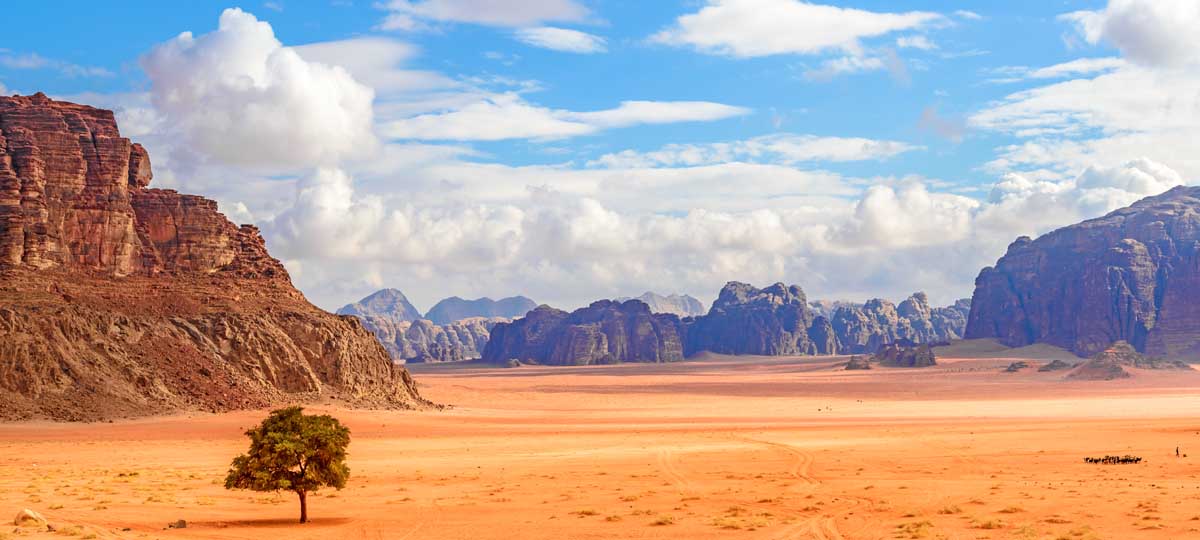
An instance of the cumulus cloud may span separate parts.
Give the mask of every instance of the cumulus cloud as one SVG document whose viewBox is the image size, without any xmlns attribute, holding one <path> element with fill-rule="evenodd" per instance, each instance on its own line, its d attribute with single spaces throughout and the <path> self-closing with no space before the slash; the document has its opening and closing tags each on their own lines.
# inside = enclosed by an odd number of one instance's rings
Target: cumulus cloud
<svg viewBox="0 0 1200 540">
<path fill-rule="evenodd" d="M 1132 61 L 1152 66 L 1178 67 L 1200 64 L 1200 4 L 1192 0 L 1110 0 L 1105 9 L 1093 11 L 1080 11 L 1067 14 L 1061 17 L 1074 23 L 1085 39 L 1092 44 L 1107 42 L 1115 46 Z"/>
<path fill-rule="evenodd" d="M 576 30 L 544 26 L 518 29 L 515 33 L 517 40 L 532 46 L 558 51 L 585 54 L 606 52 L 607 46 L 604 38 Z"/>
<path fill-rule="evenodd" d="M 346 175 L 328 170 L 298 184 L 296 206 L 265 227 L 274 250 L 304 271 L 298 279 L 310 297 L 331 308 L 381 285 L 373 276 L 412 291 L 417 301 L 428 303 L 448 294 L 474 295 L 521 292 L 569 309 L 598 298 L 649 287 L 676 290 L 710 298 L 726 279 L 799 282 L 815 297 L 901 297 L 915 290 L 928 290 L 939 303 L 969 294 L 977 269 L 993 263 L 1017 235 L 1034 235 L 1102 214 L 1179 184 L 1180 176 L 1166 166 L 1144 159 L 1112 167 L 1096 167 L 1065 181 L 1045 181 L 1009 173 L 996 183 L 986 201 L 931 190 L 921 179 L 880 182 L 864 190 L 845 191 L 852 181 L 835 175 L 823 178 L 785 167 L 730 164 L 674 169 L 633 169 L 613 172 L 475 164 L 439 165 L 410 173 L 462 184 L 463 199 L 452 196 L 428 200 L 405 195 L 388 199 L 356 193 Z M 761 188 L 769 200 L 783 195 L 782 205 L 740 204 L 737 194 Z M 705 199 L 678 200 L 665 196 L 683 189 L 709 193 Z M 508 182 L 511 187 L 476 196 L 477 188 Z M 653 207 L 661 197 L 671 207 Z M 930 265 L 929 260 L 955 263 Z"/>
<path fill-rule="evenodd" d="M 499 2 L 494 0 L 391 0 L 382 6 L 390 12 L 380 27 L 389 30 L 411 30 L 421 28 L 426 22 L 447 23 L 465 23 L 491 26 L 514 27 L 531 26 L 546 22 L 576 22 L 585 19 L 590 13 L 587 8 L 575 0 L 512 0 Z"/>
<path fill-rule="evenodd" d="M 221 13 L 218 30 L 198 37 L 187 31 L 151 50 L 140 62 L 151 82 L 151 93 L 155 108 L 166 117 L 173 129 L 202 156 L 226 163 L 290 170 L 330 164 L 370 151 L 376 145 L 372 130 L 372 89 L 358 82 L 343 68 L 309 61 L 277 40 L 270 25 L 235 7 Z"/>
<path fill-rule="evenodd" d="M 634 125 L 716 120 L 748 114 L 748 109 L 711 102 L 679 102 L 627 101 L 612 109 L 588 112 L 579 112 L 551 109 L 527 103 L 519 94 L 509 92 L 490 96 L 447 112 L 425 114 L 385 123 L 380 130 L 387 136 L 399 139 L 442 140 L 485 140 L 562 138 L 590 134 L 604 129 L 626 127 Z"/>
<path fill-rule="evenodd" d="M 643 152 L 630 150 L 607 154 L 588 162 L 588 166 L 609 168 L 690 167 L 737 161 L 766 162 L 792 165 L 804 162 L 840 162 L 884 159 L 921 148 L 901 142 L 860 138 L 822 137 L 807 135 L 780 134 L 758 137 L 740 141 L 703 144 L 671 144 L 654 151 Z"/>
<path fill-rule="evenodd" d="M 929 12 L 884 13 L 816 4 L 797 0 L 710 0 L 697 12 L 680 16 L 673 25 L 653 35 L 651 41 L 676 46 L 688 46 L 703 52 L 739 57 L 753 57 L 780 54 L 814 54 L 835 51 L 857 56 L 862 50 L 861 40 L 937 24 L 946 20 L 942 15 Z"/>
</svg>

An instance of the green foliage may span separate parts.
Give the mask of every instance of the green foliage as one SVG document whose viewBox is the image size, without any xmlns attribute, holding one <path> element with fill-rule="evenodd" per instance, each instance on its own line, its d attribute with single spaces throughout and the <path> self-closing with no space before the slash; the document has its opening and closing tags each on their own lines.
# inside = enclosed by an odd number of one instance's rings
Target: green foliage
<svg viewBox="0 0 1200 540">
<path fill-rule="evenodd" d="M 300 496 L 302 511 L 301 522 L 307 521 L 306 494 L 327 486 L 339 489 L 345 487 L 350 472 L 345 462 L 346 449 L 350 441 L 350 431 L 329 415 L 305 415 L 302 408 L 294 406 L 274 411 L 258 426 L 245 432 L 251 441 L 249 452 L 234 459 L 225 481 L 226 489 L 247 489 L 257 491 L 294 491 Z"/>
</svg>

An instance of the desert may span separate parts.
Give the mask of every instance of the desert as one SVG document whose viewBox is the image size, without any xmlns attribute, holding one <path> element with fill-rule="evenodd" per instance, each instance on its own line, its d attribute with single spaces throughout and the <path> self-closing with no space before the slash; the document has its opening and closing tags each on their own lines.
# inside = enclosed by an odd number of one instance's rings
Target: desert
<svg viewBox="0 0 1200 540">
<path fill-rule="evenodd" d="M 350 483 L 345 490 L 321 492 L 310 502 L 312 522 L 297 529 L 294 496 L 225 491 L 219 484 L 231 457 L 244 446 L 240 431 L 263 416 L 263 411 L 181 415 L 89 424 L 31 422 L 0 425 L 0 507 L 36 509 L 56 526 L 56 533 L 10 533 L 11 538 L 264 538 L 401 538 L 405 539 L 504 538 L 1092 538 L 1188 538 L 1200 533 L 1200 462 L 1173 453 L 1200 447 L 1200 403 L 1193 395 L 1200 373 L 1137 372 L 1133 384 L 1062 381 L 1061 375 L 1029 369 L 1013 375 L 1002 370 L 1014 358 L 1028 357 L 1035 366 L 1070 353 L 1052 350 L 1006 350 L 992 342 L 958 344 L 929 369 L 879 368 L 863 372 L 841 370 L 845 357 L 708 357 L 686 363 L 611 366 L 495 368 L 476 364 L 430 364 L 414 369 L 423 396 L 455 407 L 439 412 L 392 412 L 313 407 L 341 418 L 352 430 Z M 1108 454 L 1142 456 L 1141 465 L 1088 465 L 1083 458 Z M 182 518 L 186 529 L 165 529 Z"/>
<path fill-rule="evenodd" d="M 915 0 L 281 0 L 112 3 L 45 1 L 0 4 L 0 539 L 761 540 L 1200 540 L 1200 259 L 1200 3 L 1195 0 L 1086 0 L 952 3 Z"/>
</svg>

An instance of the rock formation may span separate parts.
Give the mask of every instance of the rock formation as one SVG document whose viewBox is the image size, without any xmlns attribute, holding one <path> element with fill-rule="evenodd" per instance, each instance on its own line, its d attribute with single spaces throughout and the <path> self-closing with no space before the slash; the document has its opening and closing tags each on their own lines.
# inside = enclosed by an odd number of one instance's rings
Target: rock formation
<svg viewBox="0 0 1200 540">
<path fill-rule="evenodd" d="M 1025 361 L 1016 361 L 1009 364 L 1003 371 L 1007 373 L 1015 373 L 1030 367 L 1029 363 Z"/>
<path fill-rule="evenodd" d="M 1038 368 L 1038 372 L 1046 372 L 1059 371 L 1071 369 L 1075 366 L 1060 359 L 1056 359 Z"/>
<path fill-rule="evenodd" d="M 1118 340 L 1128 341 L 1136 350 L 1157 357 L 1185 360 L 1200 357 L 1200 270 L 1200 187 L 1179 187 L 1103 216 L 1045 234 L 1035 241 L 1023 236 L 1012 243 L 995 267 L 984 268 L 978 276 L 966 336 L 970 338 L 993 337 L 1012 347 L 1044 342 L 1071 350 L 1081 356 L 1091 356 Z"/>
<path fill-rule="evenodd" d="M 513 319 L 521 317 L 538 306 L 533 300 L 522 296 L 517 296 L 494 300 L 485 297 L 473 300 L 467 300 L 457 297 L 452 297 L 441 300 L 428 311 L 424 317 L 437 325 L 447 325 L 467 318 L 500 318 Z"/>
<path fill-rule="evenodd" d="M 490 329 L 496 324 L 510 320 L 500 317 L 487 319 L 480 317 L 468 318 L 444 325 L 438 325 L 429 320 L 405 321 L 398 322 L 381 317 L 362 317 L 364 326 L 374 334 L 395 361 L 417 363 L 461 361 L 479 358 L 490 337 Z"/>
<path fill-rule="evenodd" d="M 969 309 L 969 300 L 960 300 L 951 306 L 940 308 L 930 308 L 926 294 L 918 291 L 897 306 L 886 300 L 873 299 L 860 306 L 845 304 L 835 310 L 831 322 L 838 341 L 838 350 L 844 353 L 862 354 L 873 352 L 883 345 L 905 340 L 915 343 L 938 343 L 962 338 Z"/>
<path fill-rule="evenodd" d="M 869 358 L 865 356 L 855 355 L 851 356 L 845 367 L 845 370 L 868 370 L 872 369 Z"/>
<path fill-rule="evenodd" d="M 673 294 L 665 296 L 651 292 L 647 292 L 636 298 L 619 298 L 614 301 L 623 302 L 631 299 L 635 299 L 647 304 L 653 313 L 665 313 L 674 314 L 682 318 L 703 315 L 705 311 L 702 303 L 693 296 Z"/>
<path fill-rule="evenodd" d="M 927 344 L 914 344 L 910 342 L 902 342 L 885 345 L 876 352 L 873 359 L 882 366 L 913 368 L 928 367 L 936 365 L 936 360 L 931 346 Z"/>
<path fill-rule="evenodd" d="M 355 406 L 426 407 L 407 372 L 389 361 L 386 352 L 355 318 L 332 315 L 310 305 L 292 285 L 284 267 L 268 254 L 256 227 L 232 225 L 207 198 L 148 188 L 152 176 L 147 152 L 120 135 L 112 112 L 37 96 L 0 97 L 0 360 L 0 419 L 43 418 L 82 420 L 164 413 L 175 410 L 227 410 L 330 397 Z"/>
<path fill-rule="evenodd" d="M 823 354 L 809 337 L 809 330 L 814 320 L 814 313 L 809 309 L 804 291 L 797 285 L 787 286 L 779 282 L 762 290 L 741 282 L 730 282 L 723 287 L 708 314 L 689 320 L 686 352 L 689 356 L 700 351 L 708 351 L 725 354 L 776 355 L 800 355 Z"/>
<path fill-rule="evenodd" d="M 421 314 L 409 301 L 401 291 L 389 288 L 377 291 L 355 303 L 345 305 L 336 312 L 340 315 L 352 315 L 364 319 L 382 319 L 394 323 L 417 321 L 422 318 Z"/>
<path fill-rule="evenodd" d="M 683 359 L 683 343 L 682 326 L 678 317 L 670 314 L 653 314 L 645 303 L 635 300 L 618 303 L 606 299 L 570 313 L 545 306 L 539 306 L 524 317 L 509 323 L 501 323 L 492 328 L 491 336 L 483 352 L 484 361 L 503 365 L 514 359 L 526 364 L 575 365 L 606 364 L 622 362 L 671 362 Z"/>
</svg>

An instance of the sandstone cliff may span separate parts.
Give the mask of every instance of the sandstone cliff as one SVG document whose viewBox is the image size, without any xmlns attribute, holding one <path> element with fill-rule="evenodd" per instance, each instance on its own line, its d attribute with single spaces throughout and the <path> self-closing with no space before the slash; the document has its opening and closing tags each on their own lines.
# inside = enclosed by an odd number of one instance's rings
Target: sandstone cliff
<svg viewBox="0 0 1200 540">
<path fill-rule="evenodd" d="M 55 100 L 40 95 L 0 98 L 0 295 L 0 419 L 43 417 L 72 420 L 155 414 L 176 410 L 223 410 L 329 398 L 354 405 L 393 407 L 425 406 L 406 370 L 390 363 L 386 352 L 355 318 L 331 315 L 309 304 L 293 286 L 283 266 L 268 254 L 257 228 L 231 224 L 207 198 L 148 188 L 152 176 L 149 155 L 120 134 L 112 112 Z"/>
<path fill-rule="evenodd" d="M 1120 339 L 1128 342 L 1137 350 L 1152 356 L 1188 360 L 1200 357 L 1200 273 L 1200 187 L 1179 187 L 1100 217 L 1054 231 L 1034 240 L 1024 237 L 1017 239 L 995 266 L 983 269 L 977 278 L 966 338 L 998 338 L 1003 344 L 1016 347 L 1041 342 L 1063 347 L 1085 357 L 1097 353 Z"/>
<path fill-rule="evenodd" d="M 844 304 L 836 309 L 831 320 L 840 352 L 855 354 L 873 353 L 882 346 L 904 340 L 916 343 L 939 343 L 962 338 L 965 329 L 970 300 L 960 300 L 951 306 L 931 309 L 926 293 L 916 292 L 897 306 L 883 299 L 872 299 L 862 305 Z"/>
<path fill-rule="evenodd" d="M 483 360 L 501 364 L 514 359 L 526 363 L 558 365 L 582 365 L 627 362 L 669 362 L 683 360 L 683 343 L 682 326 L 678 317 L 668 314 L 653 314 L 645 303 L 635 300 L 618 303 L 605 299 L 570 313 L 541 305 L 521 319 L 495 325 L 483 353 Z"/>
<path fill-rule="evenodd" d="M 522 296 L 515 296 L 496 300 L 486 297 L 473 300 L 467 300 L 457 297 L 452 297 L 441 300 L 428 311 L 424 317 L 437 325 L 447 325 L 464 319 L 475 318 L 503 318 L 510 319 L 522 317 L 538 305 L 532 300 Z"/>
</svg>

